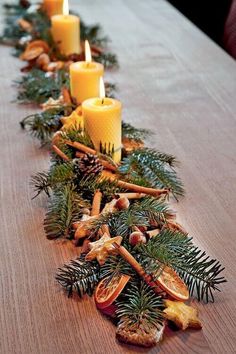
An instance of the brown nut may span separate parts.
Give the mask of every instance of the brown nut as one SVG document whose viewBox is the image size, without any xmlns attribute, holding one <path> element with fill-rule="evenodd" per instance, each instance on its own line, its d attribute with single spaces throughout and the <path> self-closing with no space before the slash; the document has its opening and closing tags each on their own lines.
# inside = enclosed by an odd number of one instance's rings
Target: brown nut
<svg viewBox="0 0 236 354">
<path fill-rule="evenodd" d="M 143 233 L 139 232 L 140 231 L 135 231 L 131 233 L 129 237 L 129 243 L 133 246 L 137 245 L 138 244 L 143 243 L 145 244 L 147 240 L 146 239 L 146 238 Z"/>
<path fill-rule="evenodd" d="M 50 59 L 48 55 L 49 54 L 43 53 L 41 54 L 39 54 L 41 55 L 37 58 L 36 63 L 39 68 L 44 68 L 42 67 L 46 66 L 50 63 Z"/>
<path fill-rule="evenodd" d="M 115 207 L 120 210 L 127 209 L 129 208 L 130 204 L 130 203 L 127 197 L 123 197 L 119 198 L 116 202 Z"/>
<path fill-rule="evenodd" d="M 64 65 L 65 64 L 61 61 L 56 61 L 58 62 L 51 62 L 47 65 L 44 66 L 43 69 L 48 72 L 52 72 L 58 70 L 60 70 Z"/>
<path fill-rule="evenodd" d="M 57 63 L 55 62 L 50 62 L 49 64 L 44 66 L 43 69 L 48 72 L 52 72 L 56 70 L 57 66 Z"/>
<path fill-rule="evenodd" d="M 84 208 L 81 210 L 82 214 L 89 215 L 90 215 L 90 210 L 88 208 Z"/>
</svg>

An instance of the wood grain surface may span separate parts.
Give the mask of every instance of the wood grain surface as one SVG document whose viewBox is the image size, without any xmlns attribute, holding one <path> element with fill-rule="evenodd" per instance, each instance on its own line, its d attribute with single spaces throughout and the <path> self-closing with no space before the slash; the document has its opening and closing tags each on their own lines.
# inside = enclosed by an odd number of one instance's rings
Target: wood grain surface
<svg viewBox="0 0 236 354">
<path fill-rule="evenodd" d="M 123 103 L 123 116 L 125 120 L 141 127 L 151 128 L 155 133 L 149 143 L 158 149 L 175 154 L 181 162 L 180 174 L 186 186 L 186 197 L 173 207 L 177 210 L 179 220 L 195 239 L 196 244 L 221 261 L 226 268 L 225 272 L 228 282 L 216 296 L 215 304 L 197 304 L 203 324 L 203 331 L 168 332 L 162 344 L 149 350 L 117 344 L 113 325 L 96 311 L 92 299 L 87 298 L 81 302 L 77 298 L 68 300 L 54 280 L 56 268 L 77 255 L 78 250 L 69 243 L 51 242 L 45 238 L 42 224 L 47 199 L 31 200 L 32 194 L 29 184 L 30 175 L 48 168 L 48 152 L 38 146 L 36 142 L 20 130 L 18 122 L 34 108 L 11 103 L 17 92 L 11 81 L 18 78 L 21 63 L 10 55 L 11 49 L 0 47 L 0 66 L 1 70 L 0 103 L 1 118 L 0 125 L 1 236 L 0 243 L 0 354 L 55 353 L 59 354 L 146 353 L 235 353 L 236 343 L 236 260 L 235 230 L 236 180 L 236 64 L 232 59 L 167 3 L 162 0 L 111 0 L 107 2 L 100 0 L 73 0 L 72 5 L 87 23 L 100 22 L 112 40 L 110 47 L 119 55 L 120 69 L 108 75 L 119 85 L 118 95 Z"/>
</svg>

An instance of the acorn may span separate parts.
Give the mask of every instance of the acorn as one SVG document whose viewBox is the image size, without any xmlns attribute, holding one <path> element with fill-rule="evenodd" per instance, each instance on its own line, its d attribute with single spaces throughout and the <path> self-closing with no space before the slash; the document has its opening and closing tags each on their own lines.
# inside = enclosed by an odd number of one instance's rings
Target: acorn
<svg viewBox="0 0 236 354">
<path fill-rule="evenodd" d="M 121 198 L 117 199 L 115 206 L 117 209 L 121 210 L 128 209 L 130 205 L 130 203 L 127 197 L 119 197 Z"/>
<path fill-rule="evenodd" d="M 143 243 L 144 245 L 147 241 L 147 240 L 145 236 L 142 232 L 136 231 L 135 231 L 131 233 L 129 237 L 129 242 L 132 246 L 136 246 L 135 245 Z"/>
</svg>

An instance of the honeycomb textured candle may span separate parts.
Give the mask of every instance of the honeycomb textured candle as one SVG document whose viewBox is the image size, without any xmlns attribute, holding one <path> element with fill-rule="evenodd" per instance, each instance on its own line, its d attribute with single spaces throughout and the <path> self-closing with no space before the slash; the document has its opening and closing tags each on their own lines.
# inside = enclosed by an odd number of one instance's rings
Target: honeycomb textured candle
<svg viewBox="0 0 236 354">
<path fill-rule="evenodd" d="M 111 155 L 111 156 L 116 163 L 120 162 L 121 158 L 121 103 L 118 101 L 113 99 L 107 98 L 102 99 L 98 98 L 92 98 L 83 102 L 82 107 L 82 113 L 84 118 L 84 122 L 85 130 L 89 135 L 97 151 Z"/>
<path fill-rule="evenodd" d="M 43 8 L 48 15 L 50 17 L 55 15 L 59 15 L 63 13 L 63 0 L 44 0 L 43 3 Z"/>
<path fill-rule="evenodd" d="M 76 54 L 80 53 L 80 21 L 78 16 L 70 15 L 56 15 L 51 17 L 52 26 L 51 30 L 54 41 L 56 42 L 60 51 L 64 55 L 68 55 L 76 53 Z"/>
<path fill-rule="evenodd" d="M 76 99 L 77 103 L 81 103 L 85 100 L 89 98 L 99 97 L 99 81 L 101 76 L 103 76 L 104 70 L 103 65 L 95 62 L 77 62 L 70 65 L 70 88 L 72 97 Z"/>
</svg>

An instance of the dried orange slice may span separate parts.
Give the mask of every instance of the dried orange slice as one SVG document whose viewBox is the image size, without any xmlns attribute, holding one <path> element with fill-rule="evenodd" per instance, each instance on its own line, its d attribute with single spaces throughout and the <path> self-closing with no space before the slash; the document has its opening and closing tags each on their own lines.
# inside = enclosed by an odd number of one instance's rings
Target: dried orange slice
<svg viewBox="0 0 236 354">
<path fill-rule="evenodd" d="M 49 47 L 47 43 L 45 41 L 41 40 L 35 40 L 31 42 L 27 45 L 26 51 L 27 50 L 34 48 L 42 48 L 43 50 L 43 52 L 48 53 L 49 51 Z"/>
<path fill-rule="evenodd" d="M 23 60 L 29 61 L 35 59 L 40 55 L 43 53 L 43 48 L 39 47 L 34 47 L 36 48 L 26 49 L 26 50 L 21 56 L 20 58 Z"/>
<path fill-rule="evenodd" d="M 106 308 L 111 305 L 120 294 L 126 285 L 130 278 L 130 276 L 126 275 L 121 275 L 117 276 L 114 276 L 110 281 L 110 277 L 106 277 L 102 280 L 101 280 L 96 289 L 95 294 L 95 301 L 96 305 L 99 309 L 103 309 Z"/>
<path fill-rule="evenodd" d="M 156 284 L 159 286 L 167 293 L 173 298 L 180 301 L 185 301 L 189 299 L 189 291 L 186 285 L 183 281 L 172 268 L 166 266 L 163 270 L 161 274 L 156 281 Z"/>
</svg>

